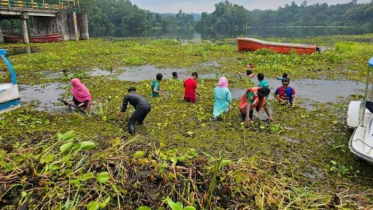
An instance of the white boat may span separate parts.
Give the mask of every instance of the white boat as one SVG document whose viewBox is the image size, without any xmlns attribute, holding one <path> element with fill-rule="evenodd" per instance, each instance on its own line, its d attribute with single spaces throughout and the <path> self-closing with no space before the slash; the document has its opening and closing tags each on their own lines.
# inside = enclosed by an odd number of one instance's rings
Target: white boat
<svg viewBox="0 0 373 210">
<path fill-rule="evenodd" d="M 364 101 L 351 101 L 349 105 L 348 111 L 347 124 L 349 127 L 356 128 L 352 135 L 349 142 L 349 147 L 352 153 L 353 153 L 358 157 L 367 161 L 368 162 L 373 164 L 373 101 L 373 84 L 371 94 L 370 101 L 367 101 L 368 84 L 370 75 L 370 71 L 373 70 L 373 57 L 368 61 L 369 67 L 367 77 L 366 89 L 365 90 Z"/>
<path fill-rule="evenodd" d="M 20 102 L 21 96 L 19 93 L 17 81 L 15 73 L 13 67 L 9 61 L 5 56 L 8 50 L 4 49 L 0 49 L 0 56 L 5 63 L 6 63 L 7 67 L 10 72 L 11 80 L 12 78 L 12 83 L 6 83 L 0 84 L 0 114 L 6 112 L 16 109 L 20 107 Z"/>
</svg>

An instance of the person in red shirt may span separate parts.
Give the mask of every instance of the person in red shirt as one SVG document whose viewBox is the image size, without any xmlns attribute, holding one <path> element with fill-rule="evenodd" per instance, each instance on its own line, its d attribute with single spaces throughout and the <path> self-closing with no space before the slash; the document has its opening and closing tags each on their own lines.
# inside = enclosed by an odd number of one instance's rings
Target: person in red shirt
<svg viewBox="0 0 373 210">
<path fill-rule="evenodd" d="M 184 99 L 185 101 L 195 103 L 197 98 L 196 95 L 199 97 L 200 97 L 200 93 L 197 90 L 197 84 L 196 79 L 198 79 L 198 75 L 197 72 L 193 72 L 191 77 L 185 80 L 184 83 L 185 92 L 184 95 Z"/>
</svg>

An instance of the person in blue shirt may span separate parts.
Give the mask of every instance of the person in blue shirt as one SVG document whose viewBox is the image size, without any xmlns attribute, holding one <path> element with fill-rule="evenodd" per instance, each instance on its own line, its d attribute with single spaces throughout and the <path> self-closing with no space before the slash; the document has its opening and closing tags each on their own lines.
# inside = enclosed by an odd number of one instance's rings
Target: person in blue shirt
<svg viewBox="0 0 373 210">
<path fill-rule="evenodd" d="M 282 80 L 281 81 L 285 78 L 288 78 L 288 74 L 286 73 L 282 73 L 284 74 L 280 77 L 278 77 L 278 80 Z"/>
<path fill-rule="evenodd" d="M 218 87 L 217 85 L 214 89 L 214 102 L 213 113 L 213 117 L 216 118 L 220 117 L 221 114 L 226 113 L 229 111 L 230 106 L 232 103 L 232 97 L 229 89 L 228 88 L 228 81 L 226 77 L 221 77 L 219 80 Z"/>
<path fill-rule="evenodd" d="M 288 78 L 284 78 L 283 80 L 282 78 L 282 86 L 281 86 L 276 89 L 274 97 L 281 103 L 286 103 L 290 104 L 290 106 L 294 107 L 295 105 L 295 93 L 296 93 L 295 89 L 289 86 L 290 81 Z"/>
</svg>

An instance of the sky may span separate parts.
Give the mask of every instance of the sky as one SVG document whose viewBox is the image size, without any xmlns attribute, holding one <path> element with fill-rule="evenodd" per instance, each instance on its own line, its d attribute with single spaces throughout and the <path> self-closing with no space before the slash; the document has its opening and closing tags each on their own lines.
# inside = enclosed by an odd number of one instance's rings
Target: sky
<svg viewBox="0 0 373 210">
<path fill-rule="evenodd" d="M 164 13 L 177 13 L 181 8 L 183 12 L 189 13 L 193 12 L 195 13 L 210 12 L 214 12 L 214 5 L 225 0 L 131 0 L 132 3 L 138 6 L 143 9 L 149 10 L 153 12 Z M 291 4 L 292 0 L 229 0 L 229 2 L 240 5 L 244 6 L 247 10 L 262 9 L 275 9 L 286 4 Z M 319 3 L 326 3 L 330 4 L 347 3 L 352 1 L 350 0 L 307 0 L 308 5 Z M 358 0 L 358 3 L 368 3 L 372 0 Z M 305 0 L 293 0 L 299 5 Z"/>
</svg>

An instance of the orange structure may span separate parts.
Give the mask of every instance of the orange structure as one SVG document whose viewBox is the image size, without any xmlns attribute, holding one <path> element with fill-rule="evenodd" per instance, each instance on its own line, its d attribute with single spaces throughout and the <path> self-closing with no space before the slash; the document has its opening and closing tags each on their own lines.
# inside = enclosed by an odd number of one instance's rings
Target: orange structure
<svg viewBox="0 0 373 210">
<path fill-rule="evenodd" d="M 238 51 L 254 51 L 260 49 L 267 49 L 272 50 L 278 53 L 287 54 L 293 51 L 294 51 L 299 54 L 310 54 L 314 53 L 318 50 L 317 49 L 316 45 L 294 44 L 287 43 L 283 43 L 269 42 L 257 39 L 249 38 L 237 38 L 237 43 Z"/>
<path fill-rule="evenodd" d="M 61 36 L 58 34 L 48 34 L 50 35 L 40 36 L 30 36 L 29 38 L 29 42 L 32 43 L 38 43 L 55 42 L 60 42 L 61 40 Z M 7 35 L 4 34 L 4 41 L 8 43 L 24 42 L 24 38 L 23 36 Z"/>
</svg>

